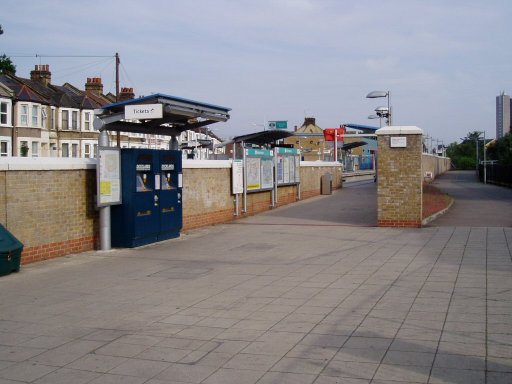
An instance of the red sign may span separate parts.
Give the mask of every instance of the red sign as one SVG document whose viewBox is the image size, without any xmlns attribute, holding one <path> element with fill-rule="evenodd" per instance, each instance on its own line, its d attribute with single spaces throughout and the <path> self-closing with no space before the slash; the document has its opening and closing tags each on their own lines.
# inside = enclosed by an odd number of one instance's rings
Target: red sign
<svg viewBox="0 0 512 384">
<path fill-rule="evenodd" d="M 346 132 L 345 128 L 328 128 L 324 129 L 324 137 L 325 141 L 335 141 L 335 135 L 337 139 L 338 140 L 343 140 L 343 136 Z"/>
</svg>

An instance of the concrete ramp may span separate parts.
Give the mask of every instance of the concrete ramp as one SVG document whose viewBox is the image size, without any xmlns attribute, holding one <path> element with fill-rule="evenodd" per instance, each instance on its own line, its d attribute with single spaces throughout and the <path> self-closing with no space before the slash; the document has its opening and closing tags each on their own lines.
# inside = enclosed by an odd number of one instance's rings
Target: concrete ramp
<svg viewBox="0 0 512 384">
<path fill-rule="evenodd" d="M 453 197 L 455 201 L 451 208 L 447 212 L 431 222 L 428 226 L 438 227 L 453 226 L 476 227 L 512 227 L 512 189 L 490 184 L 484 184 L 479 182 L 475 171 L 450 171 L 439 177 L 434 182 L 434 186 Z"/>
</svg>

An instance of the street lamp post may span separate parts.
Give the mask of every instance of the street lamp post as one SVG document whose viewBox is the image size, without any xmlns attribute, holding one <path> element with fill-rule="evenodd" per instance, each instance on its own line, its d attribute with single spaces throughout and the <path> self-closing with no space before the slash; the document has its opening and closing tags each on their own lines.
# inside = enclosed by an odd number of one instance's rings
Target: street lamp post
<svg viewBox="0 0 512 384">
<path fill-rule="evenodd" d="M 379 98 L 386 97 L 387 99 L 387 123 L 390 127 L 392 124 L 392 116 L 390 104 L 390 92 L 388 91 L 373 91 L 369 93 L 368 93 L 366 97 L 367 98 Z M 386 108 L 384 107 L 379 107 L 382 108 Z"/>
<path fill-rule="evenodd" d="M 383 116 L 379 114 L 380 115 L 375 114 L 374 115 L 370 115 L 369 114 L 368 119 L 379 119 L 379 128 L 383 127 L 382 126 L 382 118 Z"/>
<path fill-rule="evenodd" d="M 487 166 L 486 161 L 486 135 L 485 131 L 477 131 L 478 135 L 476 139 L 477 143 L 477 168 L 478 170 L 479 156 L 479 145 L 478 145 L 480 138 L 480 134 L 484 133 L 483 134 L 483 158 L 484 180 L 484 184 L 486 184 L 487 177 L 486 176 L 486 170 Z"/>
</svg>

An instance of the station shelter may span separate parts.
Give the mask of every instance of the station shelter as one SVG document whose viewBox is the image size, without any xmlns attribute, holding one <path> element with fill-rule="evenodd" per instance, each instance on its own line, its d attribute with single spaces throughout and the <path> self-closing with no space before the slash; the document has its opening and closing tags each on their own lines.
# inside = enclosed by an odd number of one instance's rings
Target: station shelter
<svg viewBox="0 0 512 384">
<path fill-rule="evenodd" d="M 182 154 L 178 147 L 177 137 L 184 131 L 197 129 L 214 123 L 227 121 L 229 117 L 229 108 L 158 93 L 148 96 L 107 105 L 95 111 L 94 128 L 100 131 L 98 151 L 97 184 L 97 204 L 100 208 L 100 248 L 107 251 L 111 246 L 120 247 L 134 247 L 179 236 L 182 225 Z M 111 145 L 107 131 L 137 133 L 169 136 L 169 150 L 130 148 L 121 148 Z"/>
</svg>

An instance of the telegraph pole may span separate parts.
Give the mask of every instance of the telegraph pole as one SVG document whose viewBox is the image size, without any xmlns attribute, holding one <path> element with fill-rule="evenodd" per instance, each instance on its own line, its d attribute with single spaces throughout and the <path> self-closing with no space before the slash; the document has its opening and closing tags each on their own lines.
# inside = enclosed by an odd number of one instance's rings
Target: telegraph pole
<svg viewBox="0 0 512 384">
<path fill-rule="evenodd" d="M 119 55 L 116 51 L 115 57 L 116 67 L 116 102 L 119 102 L 120 85 L 119 82 L 119 74 L 120 60 Z M 117 143 L 117 147 L 120 148 L 121 146 L 121 132 L 117 131 L 116 139 Z"/>
</svg>

